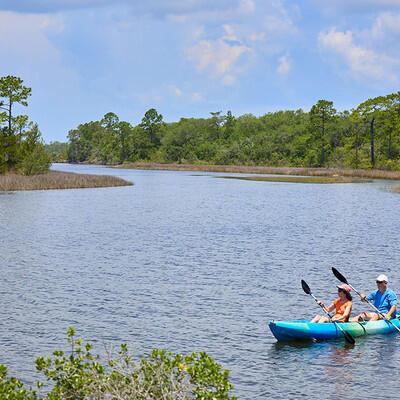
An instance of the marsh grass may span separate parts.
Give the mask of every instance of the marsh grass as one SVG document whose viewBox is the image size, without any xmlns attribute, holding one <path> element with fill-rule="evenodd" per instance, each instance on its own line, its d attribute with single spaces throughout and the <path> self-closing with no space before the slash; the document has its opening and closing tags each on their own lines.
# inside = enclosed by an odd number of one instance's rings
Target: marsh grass
<svg viewBox="0 0 400 400">
<path fill-rule="evenodd" d="M 86 188 L 108 187 L 132 185 L 132 183 L 117 177 L 102 175 L 79 174 L 67 172 L 51 171 L 49 173 L 29 176 L 20 175 L 13 173 L 9 173 L 4 175 L 0 175 L 0 191 L 38 190 L 59 189 Z"/>
<path fill-rule="evenodd" d="M 350 183 L 358 183 L 367 182 L 367 180 L 363 180 L 358 178 L 342 177 L 314 177 L 292 176 L 248 176 L 244 177 L 238 176 L 215 176 L 215 178 L 230 179 L 234 179 L 254 181 L 276 182 L 297 183 L 320 184 Z"/>
<path fill-rule="evenodd" d="M 270 167 L 266 166 L 246 166 L 224 165 L 207 165 L 185 164 L 147 163 L 128 163 L 116 166 L 118 168 L 138 169 L 161 170 L 194 171 L 221 172 L 244 173 L 261 174 L 315 176 L 328 177 L 345 177 L 356 178 L 379 179 L 400 180 L 400 171 L 371 170 L 353 169 L 319 168 Z"/>
</svg>

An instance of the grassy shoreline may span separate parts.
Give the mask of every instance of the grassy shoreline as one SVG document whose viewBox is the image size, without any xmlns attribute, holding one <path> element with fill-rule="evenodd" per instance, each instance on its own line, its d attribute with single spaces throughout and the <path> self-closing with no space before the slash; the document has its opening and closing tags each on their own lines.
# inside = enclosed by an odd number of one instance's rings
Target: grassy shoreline
<svg viewBox="0 0 400 400">
<path fill-rule="evenodd" d="M 20 175 L 13 173 L 8 173 L 4 175 L 0 175 L 0 191 L 42 190 L 61 189 L 94 188 L 103 187 L 128 186 L 134 184 L 117 177 L 105 175 L 77 174 L 77 173 L 54 171 L 47 172 L 49 173 L 29 176 Z"/>
<path fill-rule="evenodd" d="M 219 172 L 238 173 L 266 174 L 285 175 L 317 176 L 322 177 L 343 177 L 356 178 L 379 179 L 400 180 L 400 171 L 369 170 L 355 169 L 321 168 L 277 167 L 259 166 L 216 165 L 177 164 L 151 163 L 127 163 L 113 166 L 113 168 L 160 170 L 189 171 Z"/>
<path fill-rule="evenodd" d="M 292 183 L 322 184 L 350 183 L 360 183 L 371 182 L 366 179 L 349 177 L 333 176 L 307 176 L 309 177 L 301 176 L 215 176 L 215 178 L 224 179 L 229 179 L 242 180 L 264 182 Z"/>
</svg>

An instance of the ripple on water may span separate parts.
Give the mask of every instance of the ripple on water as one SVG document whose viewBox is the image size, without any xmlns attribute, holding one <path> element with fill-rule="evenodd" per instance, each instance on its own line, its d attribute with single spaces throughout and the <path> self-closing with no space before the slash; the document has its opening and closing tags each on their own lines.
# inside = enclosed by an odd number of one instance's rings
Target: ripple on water
<svg viewBox="0 0 400 400">
<path fill-rule="evenodd" d="M 105 347 L 127 342 L 137 357 L 158 346 L 179 352 L 206 351 L 231 370 L 236 393 L 243 399 L 286 398 L 327 399 L 390 398 L 397 387 L 396 372 L 400 364 L 399 335 L 359 338 L 354 348 L 345 347 L 343 341 L 278 345 L 266 326 L 270 319 L 309 318 L 318 311 L 314 303 L 301 289 L 300 279 L 306 279 L 315 295 L 326 301 L 334 297 L 336 281 L 329 269 L 334 264 L 362 290 L 373 289 L 374 277 L 383 271 L 390 275 L 392 288 L 399 287 L 400 236 L 399 231 L 400 209 L 397 196 L 381 191 L 377 183 L 361 185 L 303 185 L 248 182 L 236 180 L 221 180 L 170 171 L 122 171 L 90 166 L 56 166 L 67 170 L 120 175 L 136 184 L 132 187 L 86 190 L 29 192 L 0 197 L 0 249 L 2 256 L 0 285 L 3 303 L 0 312 L 0 361 L 10 366 L 10 372 L 31 383 L 34 379 L 33 362 L 35 357 L 65 346 L 65 331 L 68 326 L 75 325 L 80 335 L 94 342 L 101 353 Z M 359 312 L 363 306 L 355 300 L 354 311 Z"/>
</svg>

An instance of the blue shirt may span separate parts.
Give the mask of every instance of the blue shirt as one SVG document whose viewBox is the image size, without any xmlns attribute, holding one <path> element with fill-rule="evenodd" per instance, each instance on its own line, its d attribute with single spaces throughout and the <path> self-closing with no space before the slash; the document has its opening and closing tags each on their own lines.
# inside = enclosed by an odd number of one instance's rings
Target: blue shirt
<svg viewBox="0 0 400 400">
<path fill-rule="evenodd" d="M 381 312 L 385 314 L 389 311 L 392 305 L 397 305 L 398 300 L 396 294 L 392 290 L 388 288 L 383 294 L 378 290 L 372 292 L 366 297 L 369 301 L 373 302 L 374 306 Z M 391 318 L 395 318 L 397 313 L 396 309 L 392 314 Z"/>
</svg>

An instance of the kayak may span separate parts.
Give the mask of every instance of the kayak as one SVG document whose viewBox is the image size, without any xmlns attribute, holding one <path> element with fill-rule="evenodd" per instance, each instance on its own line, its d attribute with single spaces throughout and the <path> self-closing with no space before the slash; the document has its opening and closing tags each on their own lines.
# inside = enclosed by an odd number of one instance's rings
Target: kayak
<svg viewBox="0 0 400 400">
<path fill-rule="evenodd" d="M 339 325 L 345 331 L 354 337 L 376 334 L 390 334 L 398 331 L 393 325 L 400 327 L 400 319 L 393 319 L 389 322 L 384 320 L 361 322 L 352 322 L 333 324 L 335 323 L 312 323 L 308 320 L 300 320 L 270 321 L 269 327 L 275 337 L 279 341 L 308 340 L 326 340 L 339 338 L 343 338 L 343 332 L 336 326 Z"/>
</svg>

